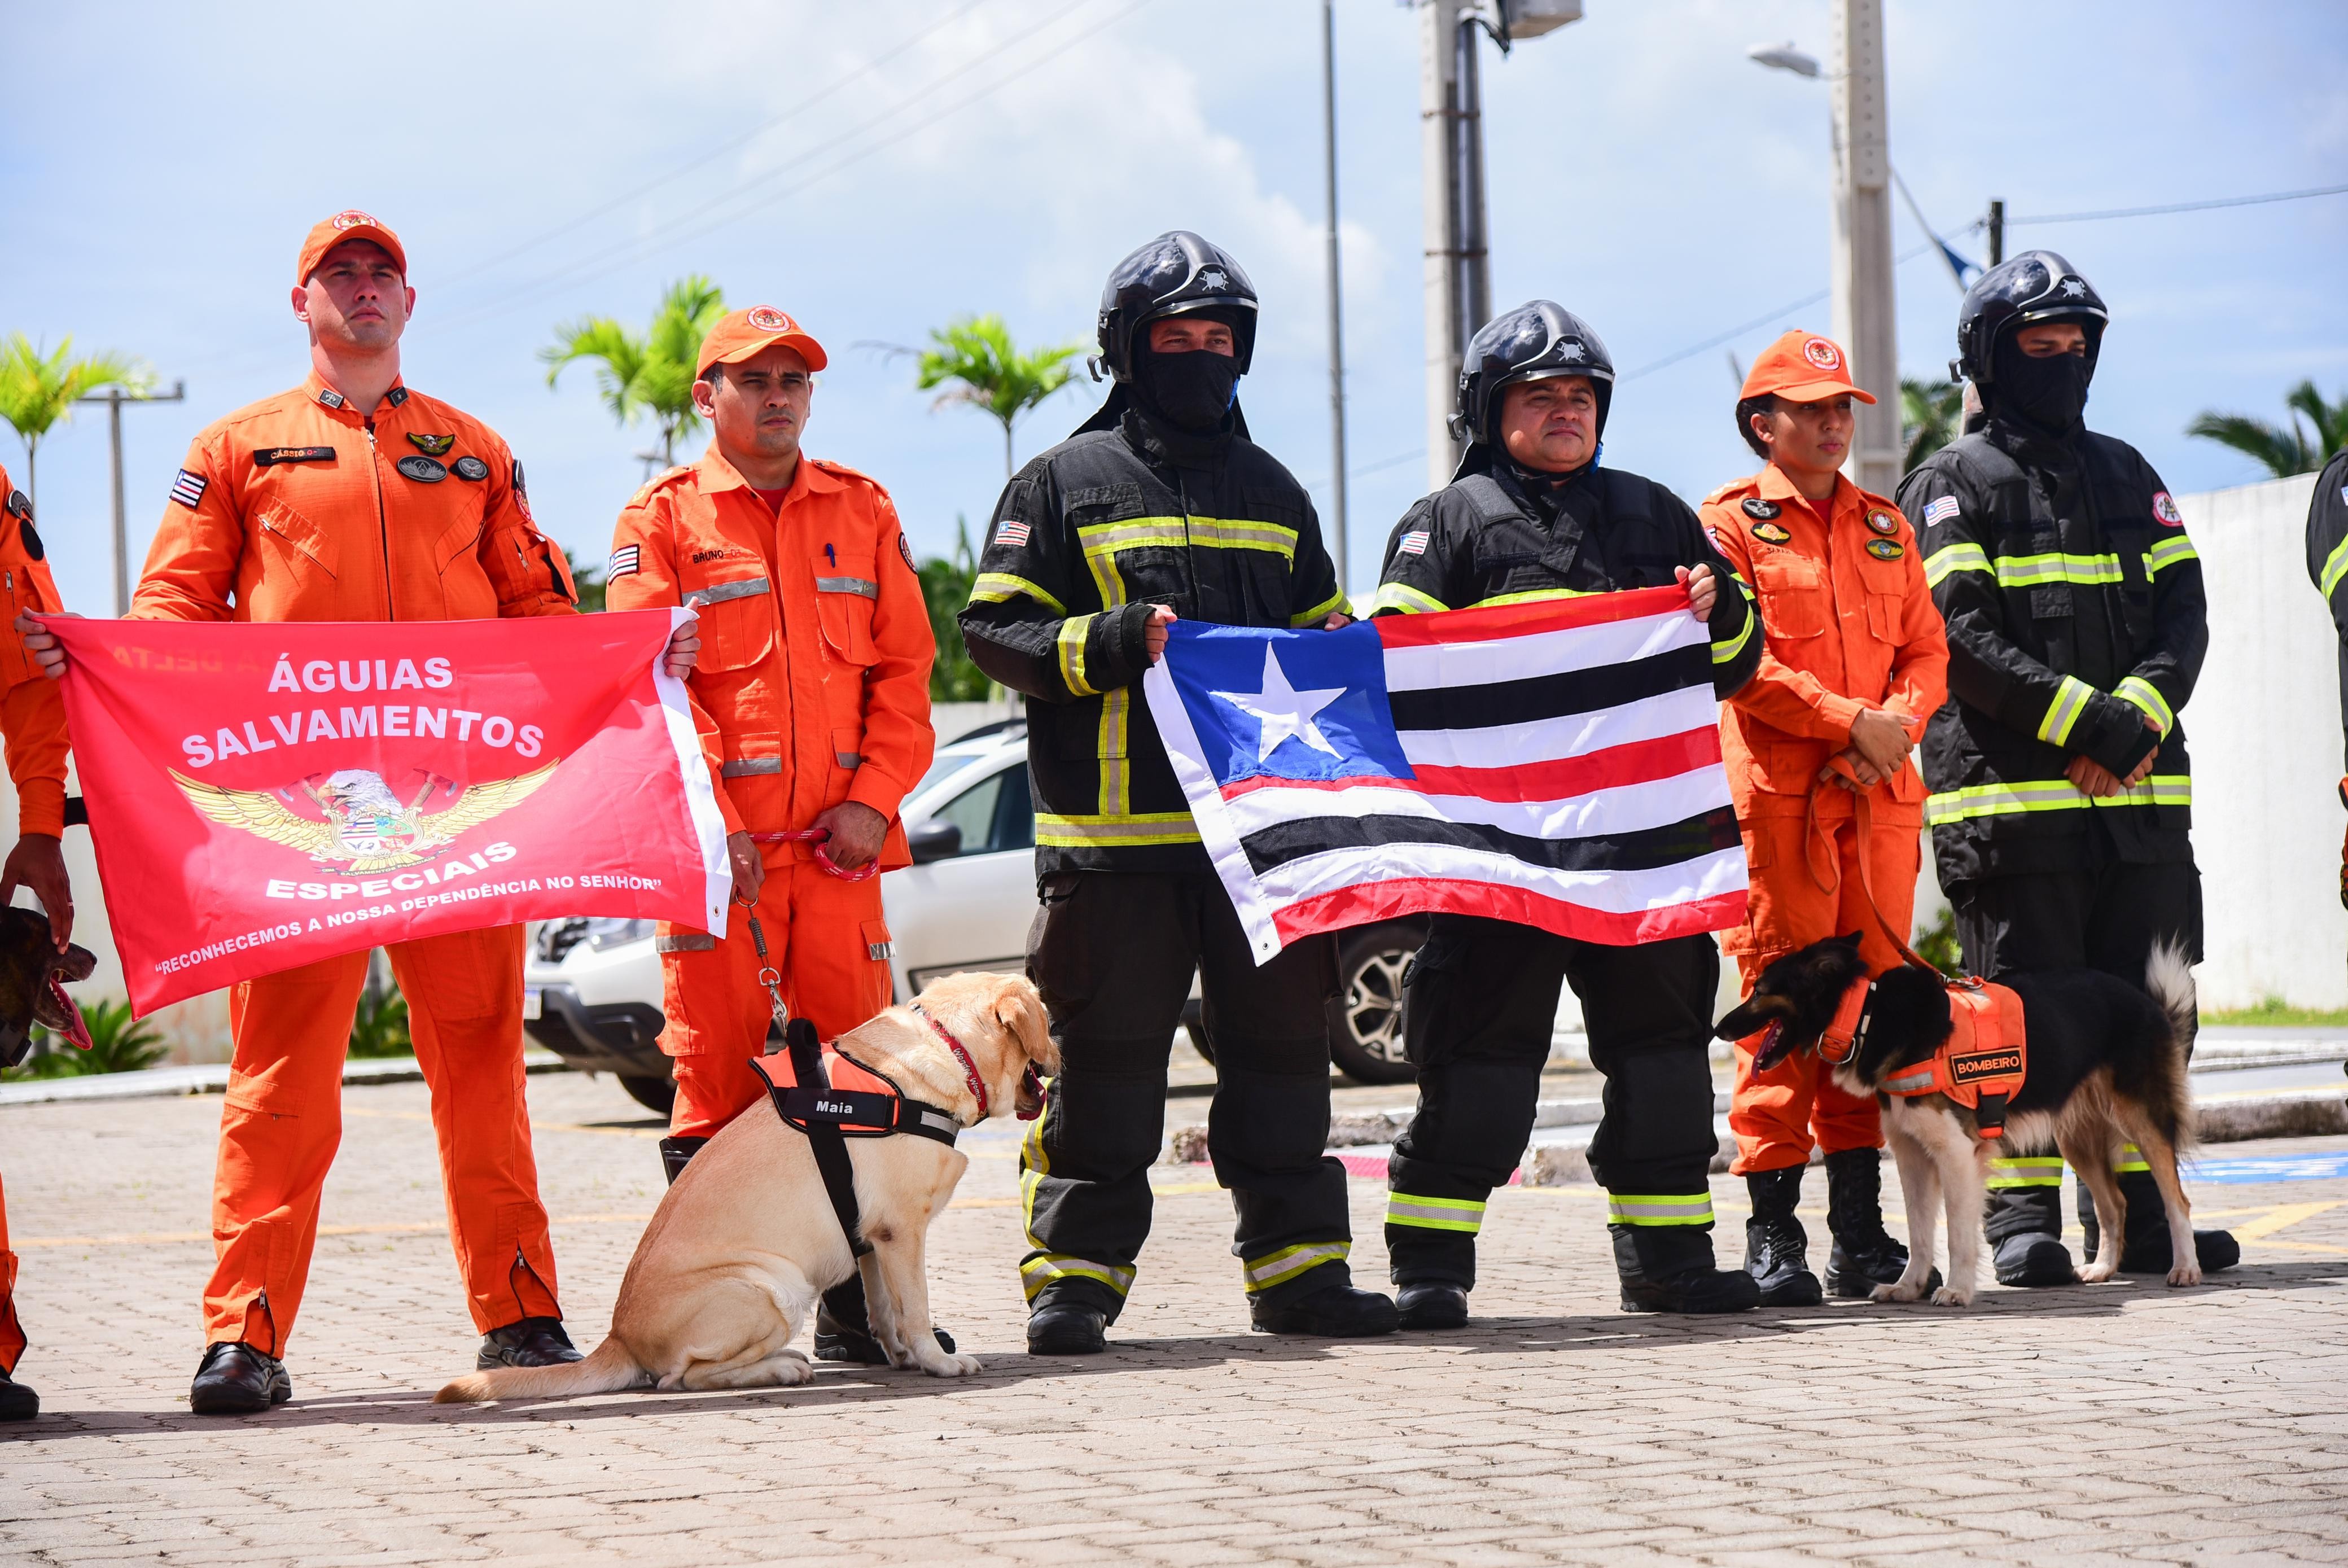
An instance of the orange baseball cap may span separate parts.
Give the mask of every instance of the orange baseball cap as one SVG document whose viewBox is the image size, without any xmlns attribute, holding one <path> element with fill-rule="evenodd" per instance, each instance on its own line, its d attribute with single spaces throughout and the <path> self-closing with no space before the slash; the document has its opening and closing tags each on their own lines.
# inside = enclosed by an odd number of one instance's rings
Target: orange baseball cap
<svg viewBox="0 0 2348 1568">
<path fill-rule="evenodd" d="M 310 230 L 298 253 L 296 284 L 305 284 L 330 249 L 345 240 L 363 239 L 376 243 L 388 252 L 404 277 L 407 267 L 404 247 L 395 233 L 373 216 L 355 209 L 348 208 L 319 222 Z"/>
<path fill-rule="evenodd" d="M 1841 346 L 1828 337 L 1797 329 L 1784 334 L 1756 357 L 1740 391 L 1740 401 L 1772 394 L 1797 403 L 1818 401 L 1846 393 L 1865 403 L 1874 404 L 1878 399 L 1851 382 L 1848 356 Z"/>
<path fill-rule="evenodd" d="M 705 336 L 697 355 L 696 377 L 716 363 L 738 363 L 778 343 L 797 350 L 811 372 L 824 370 L 829 360 L 821 346 L 789 315 L 767 304 L 726 314 Z"/>
</svg>

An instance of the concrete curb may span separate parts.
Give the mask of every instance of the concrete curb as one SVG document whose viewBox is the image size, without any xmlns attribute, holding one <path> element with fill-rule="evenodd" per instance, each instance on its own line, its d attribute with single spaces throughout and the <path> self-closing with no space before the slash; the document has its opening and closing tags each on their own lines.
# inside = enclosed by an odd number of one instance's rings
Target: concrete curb
<svg viewBox="0 0 2348 1568">
<path fill-rule="evenodd" d="M 231 1069 L 225 1063 L 153 1068 L 132 1072 L 0 1084 L 0 1107 L 33 1104 L 178 1097 L 225 1092 Z M 414 1057 L 346 1059 L 342 1078 L 345 1086 L 422 1081 L 423 1074 Z M 541 1048 L 524 1051 L 525 1070 L 533 1073 L 566 1070 L 562 1058 Z"/>
</svg>

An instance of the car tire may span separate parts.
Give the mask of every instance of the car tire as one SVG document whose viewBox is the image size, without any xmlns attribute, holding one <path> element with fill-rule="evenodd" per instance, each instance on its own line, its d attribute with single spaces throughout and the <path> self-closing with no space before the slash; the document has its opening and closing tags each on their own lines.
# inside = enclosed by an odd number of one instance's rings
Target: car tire
<svg viewBox="0 0 2348 1568">
<path fill-rule="evenodd" d="M 1211 1067 L 1215 1059 L 1212 1042 L 1204 1024 L 1202 1002 L 1196 997 L 1186 1002 L 1181 1016 L 1181 1024 L 1193 1050 Z"/>
<path fill-rule="evenodd" d="M 1343 933 L 1340 940 L 1337 991 L 1327 1010 L 1330 1051 L 1334 1065 L 1349 1078 L 1365 1084 L 1395 1084 L 1412 1080 L 1416 1071 L 1405 1054 L 1403 980 L 1411 959 L 1426 935 L 1423 923 L 1397 920 Z"/>
<path fill-rule="evenodd" d="M 672 1113 L 676 1093 L 675 1083 L 671 1078 L 654 1077 L 621 1075 L 618 1081 L 627 1093 L 642 1106 L 664 1117 Z"/>
</svg>

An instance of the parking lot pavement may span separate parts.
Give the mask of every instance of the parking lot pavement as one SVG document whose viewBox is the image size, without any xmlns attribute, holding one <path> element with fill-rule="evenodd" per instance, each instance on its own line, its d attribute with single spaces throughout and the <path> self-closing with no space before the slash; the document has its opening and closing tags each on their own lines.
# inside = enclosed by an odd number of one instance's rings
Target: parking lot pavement
<svg viewBox="0 0 2348 1568">
<path fill-rule="evenodd" d="M 211 1254 L 205 1227 L 217 1097 L 0 1109 L 22 1315 L 33 1342 L 20 1373 L 45 1398 L 40 1421 L 0 1430 L 0 1562 L 57 1563 L 941 1562 L 1415 1563 L 2342 1561 L 2348 1536 L 2348 1139 L 2223 1146 L 2196 1184 L 2199 1216 L 2245 1238 L 2245 1265 L 2196 1291 L 2140 1280 L 2049 1292 L 1990 1291 L 1971 1312 L 1853 1304 L 1716 1320 L 1623 1316 L 1614 1310 L 1601 1201 L 1591 1188 L 1503 1191 L 1492 1204 L 1470 1331 L 1353 1345 L 1250 1335 L 1222 1198 L 1204 1168 L 1160 1168 L 1158 1227 L 1111 1355 L 1078 1362 L 1026 1357 L 1014 1267 L 1020 1247 L 1011 1123 L 981 1133 L 961 1196 L 932 1230 L 932 1274 L 941 1316 L 987 1365 L 973 1380 L 828 1367 L 809 1387 L 766 1394 L 623 1396 L 482 1411 L 426 1402 L 474 1350 L 447 1243 L 421 1086 L 349 1089 L 345 1142 L 291 1366 L 296 1400 L 260 1419 L 196 1419 L 181 1402 L 201 1346 L 195 1302 Z M 592 1345 L 658 1187 L 657 1133 L 613 1083 L 558 1075 L 529 1085 L 572 1325 Z M 1356 1261 L 1367 1281 L 1382 1273 L 1378 1182 L 1354 1181 Z M 1741 1194 L 1721 1181 L 1722 1213 L 1742 1215 Z"/>
</svg>

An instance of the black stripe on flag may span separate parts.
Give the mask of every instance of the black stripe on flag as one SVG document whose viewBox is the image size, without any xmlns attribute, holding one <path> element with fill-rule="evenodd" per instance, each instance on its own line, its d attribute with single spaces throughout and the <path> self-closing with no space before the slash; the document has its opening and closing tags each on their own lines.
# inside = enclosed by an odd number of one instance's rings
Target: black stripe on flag
<svg viewBox="0 0 2348 1568">
<path fill-rule="evenodd" d="M 1708 644 L 1698 643 L 1632 661 L 1478 686 L 1455 686 L 1389 692 L 1390 707 L 1396 730 L 1464 730 L 1528 723 L 1609 708 L 1712 682 L 1712 665 Z"/>
<path fill-rule="evenodd" d="M 1674 823 L 1617 834 L 1567 840 L 1540 839 L 1480 824 L 1448 822 L 1418 816 L 1313 817 L 1274 824 L 1241 840 L 1253 872 L 1260 876 L 1288 861 L 1331 851 L 1400 845 L 1429 845 L 1498 853 L 1539 868 L 1573 872 L 1644 871 L 1673 865 L 1736 846 L 1741 841 L 1732 808 L 1723 806 Z"/>
</svg>

